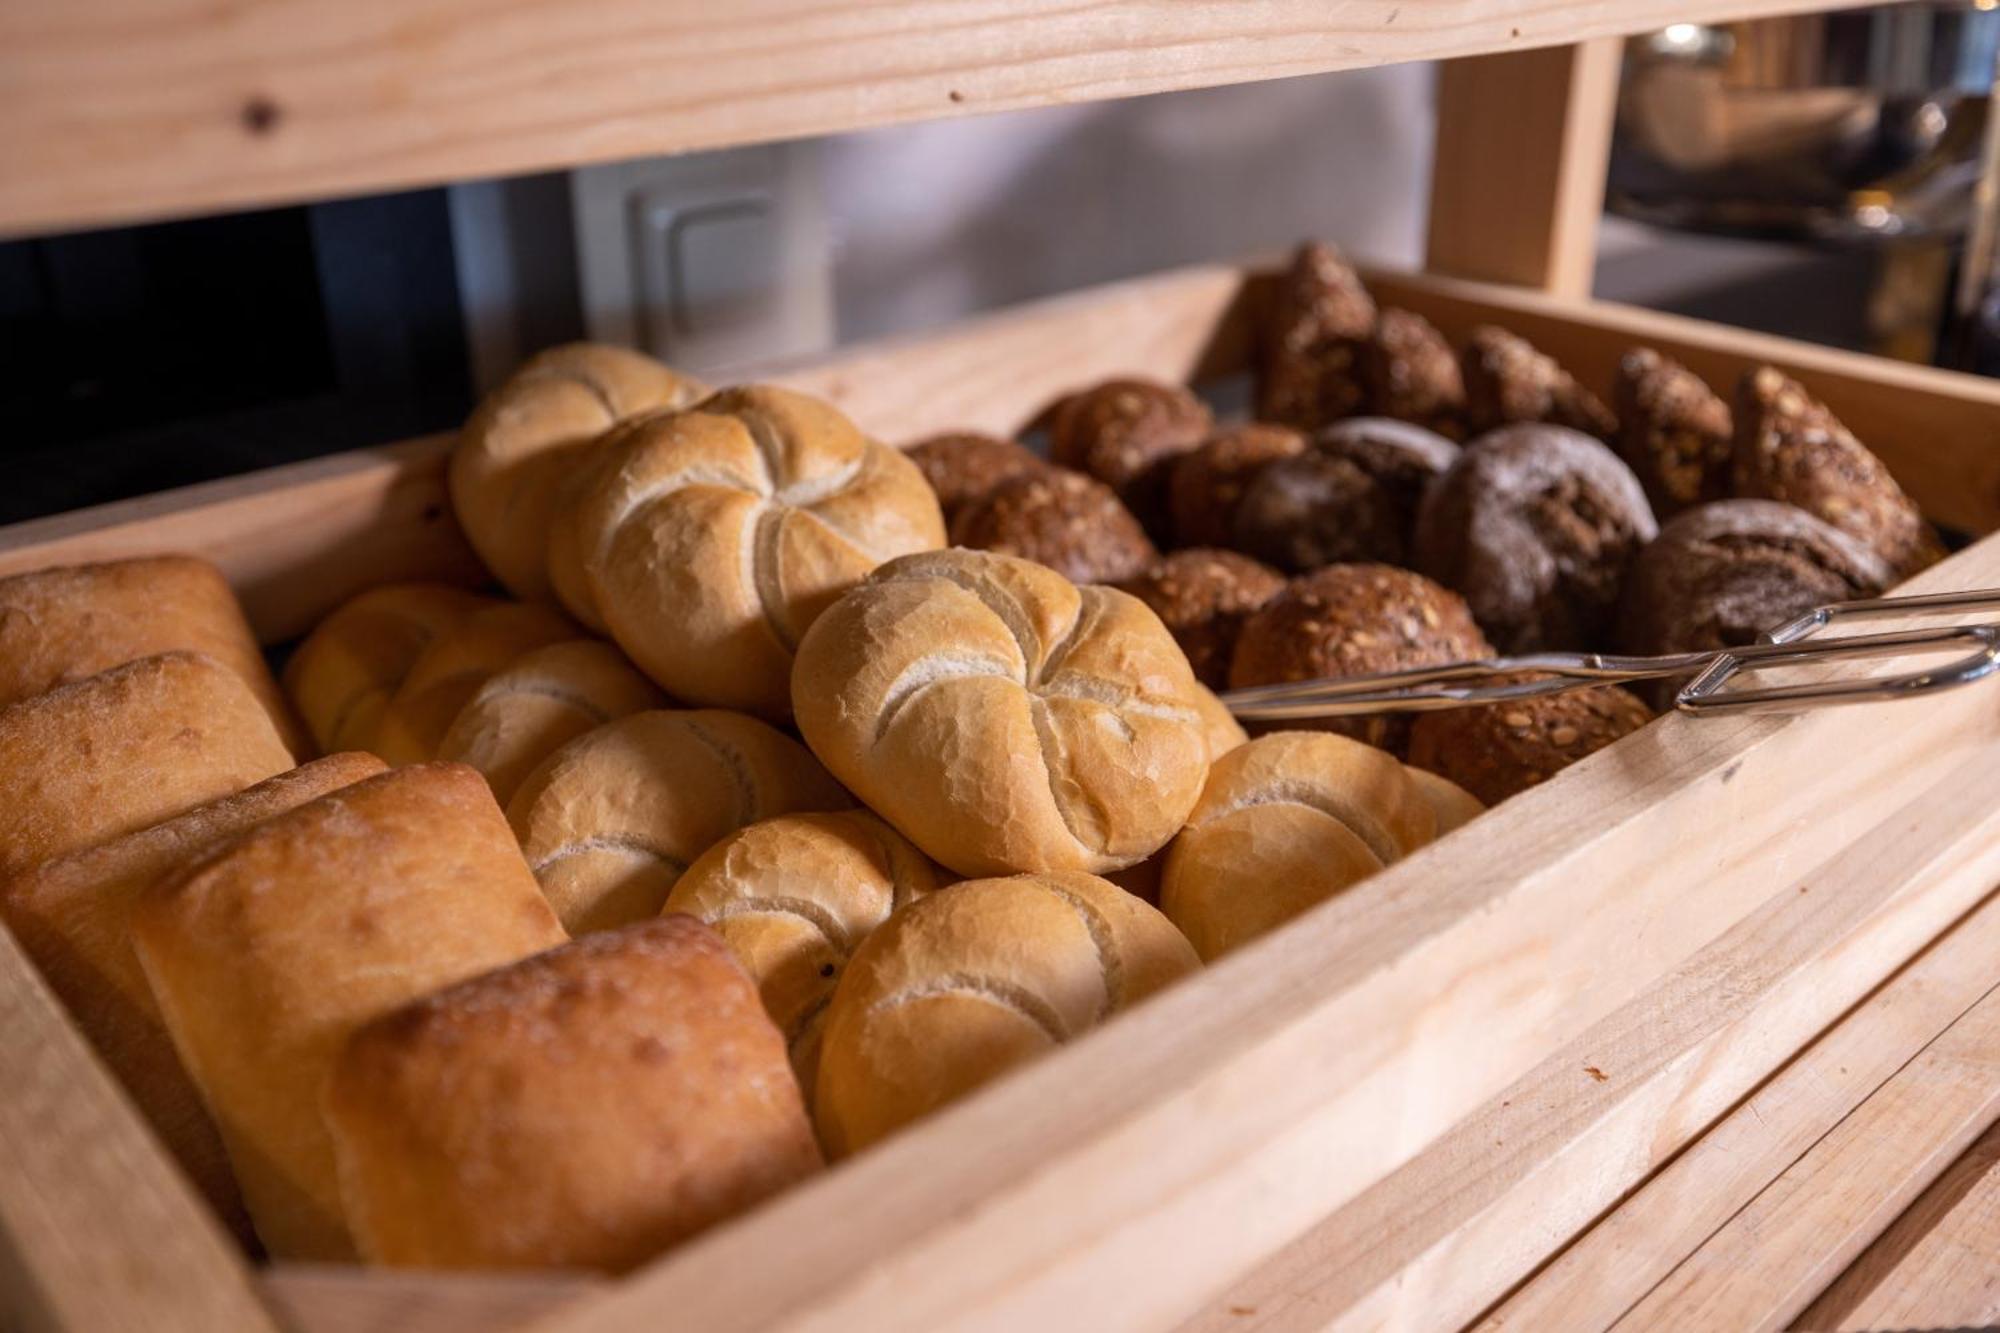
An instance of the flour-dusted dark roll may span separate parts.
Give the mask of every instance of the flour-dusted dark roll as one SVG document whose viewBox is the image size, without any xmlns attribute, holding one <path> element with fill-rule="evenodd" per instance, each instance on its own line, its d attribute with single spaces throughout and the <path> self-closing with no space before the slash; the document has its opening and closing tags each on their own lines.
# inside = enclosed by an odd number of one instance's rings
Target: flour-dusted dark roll
<svg viewBox="0 0 2000 1333">
<path fill-rule="evenodd" d="M 1367 392 L 1359 367 L 1360 344 L 1376 327 L 1377 307 L 1354 270 L 1335 248 L 1319 243 L 1302 244 L 1279 281 L 1276 300 L 1259 330 L 1259 370 L 1256 397 L 1258 418 L 1310 430 L 1363 410 Z"/>
<path fill-rule="evenodd" d="M 1637 551 L 1657 534 L 1657 524 L 1638 481 L 1629 468 L 1599 441 L 1573 430 L 1542 424 L 1523 424 L 1495 431 L 1474 441 L 1428 493 L 1420 511 L 1415 542 L 1416 564 L 1424 573 L 1463 594 L 1484 632 L 1503 653 L 1602 648 L 1609 638 L 1623 580 Z"/>
<path fill-rule="evenodd" d="M 1159 553 L 1141 525 L 1109 486 L 1081 473 L 1052 467 L 1039 474 L 1016 476 L 961 508 L 951 530 L 951 544 L 1016 556 L 1048 566 L 1075 583 L 1110 583 L 1136 576 L 1156 561 Z"/>
<path fill-rule="evenodd" d="M 1187 656 L 1198 680 L 1213 689 L 1226 687 L 1231 657 L 1245 617 L 1284 590 L 1285 578 L 1275 570 L 1235 551 L 1190 547 L 1167 556 L 1147 572 L 1119 585 L 1148 605 L 1158 615 Z"/>
<path fill-rule="evenodd" d="M 1465 388 L 1460 361 L 1448 341 L 1427 319 L 1410 311 L 1392 308 L 1382 310 L 1373 332 L 1361 343 L 1359 362 L 1367 396 L 1365 409 L 1376 415 L 1414 423 L 1455 439 L 1464 432 Z"/>
<path fill-rule="evenodd" d="M 1306 446 L 1305 436 L 1293 429 L 1268 423 L 1246 423 L 1218 431 L 1194 450 L 1173 460 L 1169 481 L 1169 507 L 1174 540 L 1182 546 L 1220 547 L 1229 545 L 1233 539 L 1235 513 L 1247 487 L 1264 468 L 1277 461 L 1300 453 Z"/>
<path fill-rule="evenodd" d="M 1619 428 L 1613 445 L 1639 478 L 1657 514 L 1664 518 L 1694 505 L 1723 498 L 1729 494 L 1732 418 L 1728 405 L 1699 378 L 1678 363 L 1650 348 L 1636 348 L 1622 357 L 1614 389 Z"/>
<path fill-rule="evenodd" d="M 1408 535 L 1391 494 L 1357 463 L 1336 453 L 1312 449 L 1264 468 L 1247 488 L 1234 516 L 1233 546 L 1289 573 L 1303 573 L 1331 564 L 1371 561 L 1404 563 Z"/>
<path fill-rule="evenodd" d="M 1461 355 L 1468 430 L 1476 435 L 1518 422 L 1543 422 L 1564 426 L 1601 438 L 1610 438 L 1617 424 L 1601 401 L 1553 359 L 1524 338 L 1490 324 L 1473 330 Z"/>
</svg>

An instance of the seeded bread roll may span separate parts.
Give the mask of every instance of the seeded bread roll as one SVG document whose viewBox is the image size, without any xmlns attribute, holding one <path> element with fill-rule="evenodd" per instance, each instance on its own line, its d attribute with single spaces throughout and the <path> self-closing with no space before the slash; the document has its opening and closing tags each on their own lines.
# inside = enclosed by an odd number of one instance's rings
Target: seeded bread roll
<svg viewBox="0 0 2000 1333">
<path fill-rule="evenodd" d="M 220 571 L 210 562 L 189 556 L 169 555 L 45 569 L 0 579 L 0 707 L 138 659 L 176 650 L 204 654 L 237 674 L 264 705 L 286 746 L 296 754 L 310 753 L 311 744 L 273 678 L 238 601 Z"/>
<path fill-rule="evenodd" d="M 559 748 L 522 782 L 508 808 L 509 819 L 532 869 L 566 929 L 575 934 L 623 925 L 657 915 L 675 881 L 702 852 L 737 828 L 782 814 L 839 809 L 850 803 L 845 793 L 797 742 L 757 719 L 720 710 L 637 712 L 595 729 Z"/>
<path fill-rule="evenodd" d="M 284 686 L 322 752 L 365 750 L 374 744 L 384 711 L 417 660 L 432 643 L 471 611 L 499 603 L 444 584 L 410 583 L 378 587 L 356 596 L 322 621 L 293 652 L 284 670 Z"/>
<path fill-rule="evenodd" d="M 237 674 L 204 655 L 176 652 L 140 659 L 0 709 L 0 771 L 7 779 L 5 800 L 0 800 L 0 883 L 54 859 L 171 818 L 293 767 L 293 760 L 261 703 Z"/>
<path fill-rule="evenodd" d="M 1051 461 L 1086 474 L 1110 486 L 1155 540 L 1171 539 L 1168 490 L 1173 464 L 1207 438 L 1215 424 L 1207 405 L 1181 386 L 1147 380 L 1115 379 L 1066 397 L 1054 412 L 1049 433 Z"/>
<path fill-rule="evenodd" d="M 636 712 L 664 707 L 666 697 L 613 647 L 598 640 L 577 639 L 558 642 L 527 652 L 486 680 L 454 720 L 437 748 L 438 759 L 464 763 L 480 771 L 504 808 L 528 775 L 561 746 L 605 723 Z"/>
<path fill-rule="evenodd" d="M 1776 500 L 1793 504 L 1868 544 L 1900 580 L 1942 559 L 1943 549 L 1936 535 L 1882 463 L 1827 408 L 1797 383 L 1772 367 L 1763 367 L 1747 375 L 1739 388 L 1732 459 L 1733 490 L 1738 497 Z"/>
<path fill-rule="evenodd" d="M 580 1268 L 623 1272 L 817 1171 L 822 1163 L 780 1035 L 761 1010 L 755 989 L 714 932 L 686 917 L 671 917 L 576 941 L 432 994 L 368 1024 L 350 1039 L 333 1069 L 325 1102 L 346 1206 L 363 1256 L 380 1263 L 415 1268 Z"/>
<path fill-rule="evenodd" d="M 217 1130 L 176 1056 L 131 941 L 131 916 L 142 896 L 165 879 L 243 830 L 327 793 L 383 771 L 383 764 L 372 756 L 345 753 L 318 760 L 155 825 L 48 862 L 20 877 L 0 882 L 0 915 L 93 1046 L 218 1215 L 239 1235 L 248 1236 L 248 1221 Z"/>
<path fill-rule="evenodd" d="M 1485 806 L 1476 798 L 1452 781 L 1429 770 L 1406 765 L 1406 773 L 1416 786 L 1420 795 L 1431 808 L 1436 822 L 1436 836 L 1442 837 L 1469 822 L 1485 811 Z"/>
<path fill-rule="evenodd" d="M 1561 770 L 1643 726 L 1654 714 L 1636 695 L 1612 685 L 1474 707 L 1421 713 L 1411 728 L 1410 763 L 1442 775 L 1490 806 L 1544 781 Z"/>
<path fill-rule="evenodd" d="M 863 940 L 895 912 L 942 885 L 945 877 L 916 847 L 874 815 L 859 810 L 782 816 L 745 826 L 711 846 L 682 875 L 667 898 L 664 912 L 689 914 L 717 930 L 758 986 L 765 1009 L 784 1035 L 801 1087 L 813 1087 L 825 1011 L 843 968 Z"/>
<path fill-rule="evenodd" d="M 1366 392 L 1367 410 L 1375 415 L 1409 422 L 1454 439 L 1464 434 L 1465 388 L 1458 357 L 1445 337 L 1424 317 L 1404 309 L 1382 309 L 1373 330 L 1359 347 L 1359 365 Z"/>
<path fill-rule="evenodd" d="M 431 991 L 560 943 L 563 938 L 481 777 L 463 766 L 430 764 L 380 774 L 268 819 L 147 893 L 133 916 L 134 943 L 182 1062 L 213 1109 L 258 1234 L 276 1258 L 346 1259 L 354 1253 L 339 1197 L 331 1139 L 320 1111 L 320 1093 L 342 1044 L 359 1025 Z"/>
<path fill-rule="evenodd" d="M 1072 871 L 971 880 L 943 888 L 890 917 L 854 954 L 830 1005 L 816 1087 L 815 1112 L 823 1144 L 834 1158 L 853 1153 L 1081 1034 L 1199 967 L 1192 948 L 1159 912 L 1104 880 Z"/>
<path fill-rule="evenodd" d="M 451 460 L 449 483 L 454 509 L 474 549 L 503 585 L 519 597 L 545 602 L 551 598 L 545 563 L 552 512 L 561 477 L 582 463 L 599 437 L 624 418 L 689 405 L 706 393 L 702 385 L 635 351 L 600 344 L 578 343 L 551 348 L 530 359 L 480 404 L 464 427 Z"/>
<path fill-rule="evenodd" d="M 1359 468 L 1387 493 L 1397 515 L 1399 529 L 1406 537 L 1413 532 L 1418 509 L 1427 490 L 1459 458 L 1460 446 L 1436 431 L 1404 421 L 1376 416 L 1350 418 L 1325 428 L 1314 436 L 1311 447 L 1316 451 L 1345 459 Z"/>
<path fill-rule="evenodd" d="M 720 392 L 693 409 L 662 417 L 625 435 L 578 508 L 584 568 L 610 634 L 645 673 L 677 699 L 785 718 L 793 648 L 822 609 L 884 559 L 942 546 L 945 531 L 937 501 L 916 465 L 899 452 L 868 439 L 834 408 L 804 395 L 765 385 Z"/>
<path fill-rule="evenodd" d="M 1633 472 L 1598 440 L 1561 427 L 1522 424 L 1474 440 L 1427 495 L 1419 513 L 1415 545 L 1418 569 L 1464 595 L 1479 625 L 1504 653 L 1603 648 L 1608 640 L 1624 577 L 1639 549 L 1658 533 L 1654 517 Z"/>
<path fill-rule="evenodd" d="M 938 498 L 947 528 L 964 506 L 1014 477 L 1041 473 L 1049 467 L 1046 461 L 1016 441 L 970 432 L 956 432 L 932 437 L 905 447 L 903 452 L 915 463 Z"/>
<path fill-rule="evenodd" d="M 1636 348 L 1622 357 L 1613 394 L 1620 426 L 1614 442 L 1618 453 L 1639 478 L 1657 515 L 1664 519 L 1689 507 L 1720 499 L 1729 494 L 1732 418 L 1728 405 L 1685 367 L 1650 348 Z"/>
<path fill-rule="evenodd" d="M 1231 664 L 1230 688 L 1376 673 L 1491 656 L 1491 648 L 1459 596 L 1413 572 L 1379 564 L 1332 565 L 1297 579 L 1244 623 Z M 1327 720 L 1324 727 L 1391 750 L 1400 750 L 1408 729 L 1407 719 L 1393 714 Z"/>
<path fill-rule="evenodd" d="M 1291 428 L 1264 423 L 1248 423 L 1220 430 L 1195 449 L 1174 459 L 1169 475 L 1169 507 L 1174 539 L 1183 546 L 1224 547 L 1233 539 L 1235 512 L 1246 487 L 1266 465 L 1300 453 L 1305 447 L 1304 436 Z"/>
<path fill-rule="evenodd" d="M 1617 424 L 1601 401 L 1552 359 L 1519 335 L 1491 325 L 1477 328 L 1469 336 L 1461 358 L 1468 430 L 1475 437 L 1514 423 L 1545 423 L 1561 426 L 1602 439 L 1612 438 Z"/>
<path fill-rule="evenodd" d="M 1140 524 L 1110 488 L 1082 474 L 1054 468 L 1004 482 L 961 509 L 952 529 L 952 544 L 1034 560 L 1076 583 L 1110 583 L 1133 577 L 1158 560 L 1158 552 Z"/>
<path fill-rule="evenodd" d="M 1208 962 L 1289 920 L 1430 841 L 1436 835 L 1437 815 L 1401 763 L 1374 747 L 1325 732 L 1278 732 L 1253 740 L 1216 761 L 1201 797 L 1169 851 L 1160 890 L 1161 911 L 1185 934 L 1203 960 Z"/>
<path fill-rule="evenodd" d="M 1302 573 L 1330 564 L 1372 560 L 1399 562 L 1408 537 L 1391 495 L 1354 462 L 1331 453 L 1310 449 L 1265 467 L 1248 486 L 1235 514 L 1233 546 L 1265 562 L 1290 573 Z"/>
<path fill-rule="evenodd" d="M 1230 659 L 1245 616 L 1276 596 L 1285 586 L 1283 575 L 1249 557 L 1226 550 L 1192 548 L 1171 553 L 1144 574 L 1119 585 L 1153 610 L 1186 654 L 1197 679 L 1207 686 L 1219 688 L 1227 684 Z"/>
<path fill-rule="evenodd" d="M 952 550 L 891 562 L 830 609 L 802 643 L 793 687 L 800 731 L 823 763 L 867 804 L 938 862 L 966 876 L 1035 869 L 1109 871 L 1145 858 L 1169 839 L 1194 801 L 1207 765 L 1205 729 L 1187 660 L 1154 614 L 1131 596 L 1108 588 L 1078 588 L 1042 565 L 995 554 Z"/>
<path fill-rule="evenodd" d="M 369 749 L 396 765 L 421 762 L 438 757 L 438 748 L 455 719 L 488 679 L 532 650 L 576 637 L 576 628 L 559 614 L 530 603 L 499 603 L 471 610 L 438 635 L 415 661 L 385 708 Z"/>
<path fill-rule="evenodd" d="M 1275 302 L 1259 332 L 1259 374 L 1256 392 L 1258 418 L 1309 431 L 1363 410 L 1367 392 L 1358 363 L 1360 342 L 1376 327 L 1377 309 L 1358 276 L 1338 251 L 1321 243 L 1302 244 L 1279 279 Z"/>
</svg>

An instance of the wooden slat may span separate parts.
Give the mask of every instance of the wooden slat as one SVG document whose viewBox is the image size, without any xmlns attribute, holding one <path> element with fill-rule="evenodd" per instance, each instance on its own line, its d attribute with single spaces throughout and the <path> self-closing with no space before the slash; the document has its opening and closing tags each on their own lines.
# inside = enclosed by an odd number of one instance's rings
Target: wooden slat
<svg viewBox="0 0 2000 1333">
<path fill-rule="evenodd" d="M 1501 322 L 1554 354 L 1590 385 L 1608 391 L 1618 358 L 1634 345 L 1647 344 L 1678 358 L 1728 396 L 1745 369 L 1769 362 L 1799 377 L 1877 452 L 1932 519 L 1978 534 L 2000 526 L 2000 381 L 1891 361 L 1612 303 L 1568 301 L 1508 287 L 1378 271 L 1368 276 L 1380 300 L 1423 313 L 1456 339 L 1483 322 Z"/>
<path fill-rule="evenodd" d="M 1794 1325 L 1804 1333 L 1857 1333 L 1885 1329 L 1966 1329 L 2000 1327 L 2000 1125 L 1995 1126 L 1945 1173 Z"/>
<path fill-rule="evenodd" d="M 1257 5 L 1211 0 L 930 0 L 888 4 L 842 0 L 409 0 L 393 5 L 306 0 L 220 6 L 203 0 L 107 0 L 80 6 L 9 0 L 0 18 L 0 232 L 45 231 L 820 134 L 883 124 L 1546 45 L 1706 18 L 1825 9 L 1830 0 L 1352 0 L 1265 0 Z"/>
<path fill-rule="evenodd" d="M 0 929 L 0 1031 L 5 1041 L 4 1092 L 0 1097 L 0 1326 L 17 1333 L 71 1330 L 75 1333 L 275 1333 L 275 1326 L 258 1300 L 240 1252 L 170 1161 L 7 933 Z"/>
<path fill-rule="evenodd" d="M 1994 989 L 1976 1004 L 1720 1229 L 1612 1327 L 1623 1333 L 1669 1328 L 1726 1328 L 1748 1332 L 1787 1329 L 1806 1306 L 2000 1116 L 2000 989 Z"/>
<path fill-rule="evenodd" d="M 1293 1327 L 1457 1329 L 1476 1316 L 1812 1038 L 1834 1013 L 1866 994 L 2000 881 L 2000 813 L 1989 794 L 2000 787 L 2000 747 L 1990 747 L 1913 800 L 1852 848 L 1797 868 L 1797 881 L 1667 978 L 1520 1079 L 1412 1162 L 1233 1286 L 1188 1328 L 1205 1332 Z M 1986 940 L 2000 940 L 2000 904 L 1994 904 Z"/>
<path fill-rule="evenodd" d="M 259 1282 L 268 1302 L 283 1317 L 288 1333 L 506 1333 L 527 1326 L 602 1283 L 594 1276 L 556 1272 L 453 1274 L 280 1263 L 260 1273 Z"/>
<path fill-rule="evenodd" d="M 1564 297 L 1590 296 L 1616 107 L 1623 43 L 1614 37 L 1576 44 L 1448 62 L 1438 72 L 1436 139 L 1431 178 L 1426 270 L 1457 277 L 1525 286 Z"/>
<path fill-rule="evenodd" d="M 1795 1058 L 1481 1322 L 1480 1333 L 1503 1330 L 1600 1329 L 1611 1325 L 1781 1173 L 1991 989 L 2000 952 L 2000 897 L 1989 900 Z"/>
</svg>

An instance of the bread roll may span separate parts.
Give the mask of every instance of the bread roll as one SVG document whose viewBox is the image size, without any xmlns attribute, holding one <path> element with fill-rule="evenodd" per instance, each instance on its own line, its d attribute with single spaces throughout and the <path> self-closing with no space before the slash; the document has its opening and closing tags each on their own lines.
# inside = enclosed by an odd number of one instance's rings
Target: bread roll
<svg viewBox="0 0 2000 1333">
<path fill-rule="evenodd" d="M 1169 853 L 1161 885 L 1160 908 L 1187 937 L 1204 960 L 1212 960 L 1287 921 L 1430 841 L 1436 834 L 1436 813 L 1402 764 L 1379 749 L 1329 732 L 1280 732 L 1258 738 L 1217 760 L 1200 799 Z"/>
<path fill-rule="evenodd" d="M 1150 535 L 1162 541 L 1170 537 L 1169 489 L 1173 460 L 1196 449 L 1215 425 L 1209 408 L 1189 390 L 1179 385 L 1134 378 L 1112 379 L 1066 396 L 1055 409 L 1049 427 L 1050 458 L 1056 464 L 1091 476 L 1113 489 Z"/>
<path fill-rule="evenodd" d="M 484 775 L 503 808 L 530 772 L 563 745 L 606 722 L 643 710 L 661 707 L 667 700 L 616 648 L 595 639 L 564 640 L 529 652 L 488 679 L 457 716 L 437 748 L 438 759 L 466 763 Z"/>
<path fill-rule="evenodd" d="M 1730 407 L 1690 370 L 1652 348 L 1631 349 L 1620 360 L 1613 392 L 1619 426 L 1613 445 L 1640 481 L 1657 516 L 1664 520 L 1689 507 L 1723 499 L 1729 495 L 1733 424 Z"/>
<path fill-rule="evenodd" d="M 438 748 L 455 719 L 490 678 L 532 650 L 576 637 L 576 628 L 557 613 L 528 603 L 498 603 L 473 609 L 448 627 L 421 653 L 385 707 L 369 748 L 393 764 L 417 763 L 437 757 Z"/>
<path fill-rule="evenodd" d="M 1198 685 L 1194 703 L 1202 721 L 1207 752 L 1210 762 L 1247 741 L 1247 733 L 1229 709 L 1213 691 Z"/>
<path fill-rule="evenodd" d="M 552 510 L 561 477 L 581 462 L 597 438 L 623 418 L 689 405 L 706 392 L 702 385 L 635 351 L 599 344 L 578 343 L 549 348 L 528 361 L 479 405 L 463 430 L 450 462 L 449 483 L 454 509 L 473 547 L 503 585 L 522 598 L 546 601 L 550 596 L 545 564 Z"/>
<path fill-rule="evenodd" d="M 237 599 L 219 570 L 207 561 L 188 556 L 166 555 L 40 570 L 0 579 L 0 705 L 9 704 L 137 659 L 177 650 L 205 654 L 237 674 L 266 708 L 285 743 L 296 755 L 309 752 L 309 744 L 269 669 Z"/>
<path fill-rule="evenodd" d="M 1474 437 L 1516 423 L 1548 423 L 1606 440 L 1613 435 L 1617 423 L 1601 401 L 1555 361 L 1526 339 L 1496 326 L 1479 326 L 1469 334 L 1462 355 L 1462 372 L 1466 401 L 1466 420 Z"/>
<path fill-rule="evenodd" d="M 947 529 L 959 509 L 1015 476 L 1044 472 L 1050 465 L 1041 457 L 1015 441 L 974 432 L 950 432 L 904 446 L 903 453 L 918 467 L 938 498 Z"/>
<path fill-rule="evenodd" d="M 1360 346 L 1358 356 L 1361 379 L 1365 385 L 1368 410 L 1377 416 L 1411 423 L 1453 439 L 1464 437 L 1465 388 L 1459 359 L 1445 336 L 1423 316 L 1403 309 L 1385 308 L 1380 311 L 1374 328 Z"/>
<path fill-rule="evenodd" d="M 1159 912 L 1105 880 L 1083 873 L 1058 872 L 966 881 L 941 889 L 896 914 L 866 940 L 850 962 L 829 1009 L 816 1088 L 816 1119 L 830 1154 L 838 1157 L 862 1148 L 1087 1030 L 1197 968 L 1194 950 Z"/>
<path fill-rule="evenodd" d="M 472 610 L 497 603 L 445 584 L 410 583 L 377 587 L 354 597 L 322 621 L 293 652 L 284 670 L 285 688 L 322 752 L 366 749 L 374 743 L 384 710 L 414 664 L 435 639 Z"/>
<path fill-rule="evenodd" d="M 1437 837 L 1442 837 L 1469 822 L 1487 808 L 1473 795 L 1447 778 L 1424 769 L 1406 766 L 1406 772 L 1435 817 Z"/>
<path fill-rule="evenodd" d="M 239 677 L 207 656 L 177 652 L 144 658 L 0 709 L 0 773 L 6 780 L 6 798 L 0 801 L 0 882 L 58 857 L 159 822 L 294 767 L 268 713 Z"/>
<path fill-rule="evenodd" d="M 1193 672 L 1204 686 L 1225 687 L 1236 642 L 1246 617 L 1282 592 L 1287 584 L 1282 574 L 1250 557 L 1230 550 L 1187 548 L 1168 555 L 1141 574 L 1118 584 L 1155 612 L 1186 654 Z"/>
<path fill-rule="evenodd" d="M 196 1089 L 178 1061 L 132 944 L 130 920 L 139 898 L 153 886 L 229 838 L 273 816 L 384 770 L 373 756 L 342 754 L 318 760 L 150 827 L 50 861 L 20 877 L 0 883 L 0 914 L 84 1033 L 210 1204 L 241 1234 L 247 1234 L 247 1220 L 220 1140 Z"/>
<path fill-rule="evenodd" d="M 1441 774 L 1484 803 L 1497 804 L 1550 778 L 1576 762 L 1645 726 L 1654 713 L 1635 693 L 1610 685 L 1522 698 L 1480 707 L 1459 708 L 1421 714 L 1411 728 L 1409 755 L 1411 764 Z"/>
<path fill-rule="evenodd" d="M 783 718 L 789 713 L 788 685 L 794 647 L 820 610 L 885 559 L 942 545 L 945 533 L 937 500 L 915 465 L 898 451 L 869 440 L 832 407 L 788 390 L 757 386 L 722 391 L 693 410 L 667 415 L 625 434 L 576 511 L 585 569 L 596 605 L 617 642 L 645 672 L 676 698 Z"/>
<path fill-rule="evenodd" d="M 1110 487 L 1078 472 L 1052 467 L 1006 480 L 958 509 L 951 531 L 951 544 L 1031 559 L 1078 583 L 1115 583 L 1138 576 L 1160 557 L 1139 521 Z"/>
<path fill-rule="evenodd" d="M 587 1268 L 624 1271 L 818 1170 L 821 1159 L 779 1034 L 763 1012 L 754 988 L 714 932 L 686 917 L 671 917 L 589 937 L 422 998 L 355 1033 L 335 1066 L 325 1101 L 346 1205 L 363 1256 L 380 1263 L 423 1268 Z"/>
<path fill-rule="evenodd" d="M 1196 684 L 1183 654 L 1151 611 L 1126 594 L 1099 586 L 1079 589 L 1046 567 L 1010 557 L 956 549 L 892 561 L 825 613 L 802 642 L 792 688 L 801 733 L 833 774 L 934 859 L 964 875 L 1067 869 L 1107 871 L 1141 860 L 1170 838 L 1195 800 L 1206 768 L 1207 744 Z"/>
<path fill-rule="evenodd" d="M 753 822 L 793 812 L 837 809 L 850 804 L 845 793 L 798 743 L 754 718 L 718 710 L 642 711 L 597 728 L 557 750 L 521 784 L 509 806 L 509 818 L 526 857 L 565 927 L 573 934 L 622 925 L 656 915 L 674 883 L 696 857 L 728 833 Z"/>
<path fill-rule="evenodd" d="M 1222 428 L 1193 450 L 1173 458 L 1167 487 L 1174 540 L 1182 547 L 1227 547 L 1232 539 L 1237 505 L 1256 476 L 1273 462 L 1296 455 L 1305 448 L 1304 436 L 1289 428 L 1258 421 Z"/>
<path fill-rule="evenodd" d="M 942 874 L 920 851 L 873 814 L 857 811 L 782 816 L 750 825 L 728 835 L 695 860 L 669 893 L 664 911 L 694 916 L 717 930 L 756 982 L 766 1009 L 785 1036 L 802 1086 L 812 1087 L 824 1010 L 845 964 L 862 941 L 893 912 L 940 886 Z"/>
<path fill-rule="evenodd" d="M 1337 250 L 1321 243 L 1301 245 L 1277 283 L 1276 299 L 1258 331 L 1259 362 L 1256 389 L 1257 418 L 1310 431 L 1363 409 L 1367 394 L 1359 366 L 1360 345 L 1375 327 L 1378 309 L 1354 270 Z"/>
<path fill-rule="evenodd" d="M 481 777 L 464 766 L 431 764 L 380 774 L 263 822 L 146 894 L 133 917 L 134 943 L 181 1059 L 215 1114 L 258 1234 L 278 1258 L 343 1259 L 354 1255 L 339 1201 L 331 1142 L 318 1101 L 339 1048 L 359 1025 L 417 997 L 559 943 L 563 938 Z M 492 1115 L 492 1107 L 472 1098 L 460 1104 L 473 1115 Z"/>
</svg>

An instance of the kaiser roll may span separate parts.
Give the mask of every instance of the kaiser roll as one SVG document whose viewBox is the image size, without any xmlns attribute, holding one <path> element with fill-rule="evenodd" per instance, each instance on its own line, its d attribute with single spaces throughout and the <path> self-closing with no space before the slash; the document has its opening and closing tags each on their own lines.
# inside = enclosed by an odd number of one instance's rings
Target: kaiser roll
<svg viewBox="0 0 2000 1333">
<path fill-rule="evenodd" d="M 474 609 L 497 604 L 457 587 L 425 582 L 376 587 L 355 597 L 324 619 L 293 652 L 284 670 L 284 686 L 322 752 L 364 750 L 373 745 L 383 712 L 416 661 L 434 640 Z"/>
<path fill-rule="evenodd" d="M 473 609 L 437 636 L 416 660 L 387 704 L 368 748 L 395 765 L 432 760 L 455 718 L 489 678 L 534 649 L 575 637 L 575 627 L 552 610 L 528 603 L 497 603 Z"/>
</svg>

